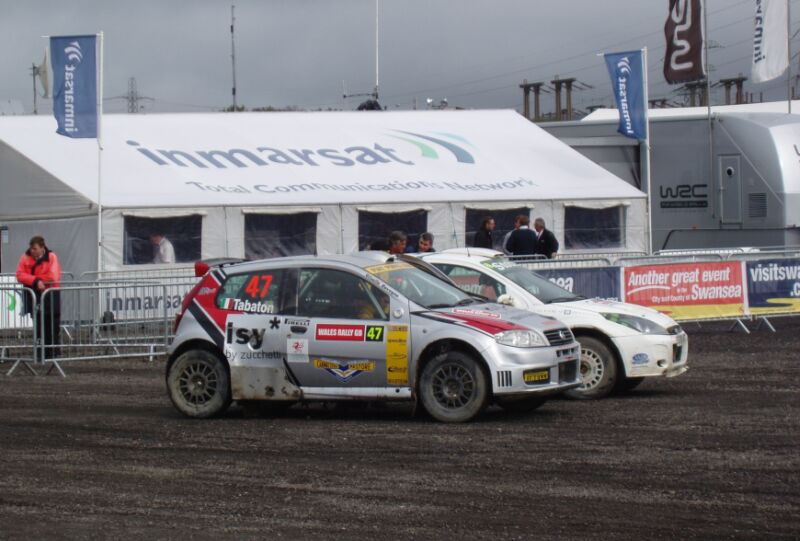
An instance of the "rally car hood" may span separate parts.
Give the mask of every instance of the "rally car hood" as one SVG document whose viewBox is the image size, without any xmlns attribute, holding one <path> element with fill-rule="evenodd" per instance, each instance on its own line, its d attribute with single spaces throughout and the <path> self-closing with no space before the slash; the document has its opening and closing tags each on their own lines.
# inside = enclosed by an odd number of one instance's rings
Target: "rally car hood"
<svg viewBox="0 0 800 541">
<path fill-rule="evenodd" d="M 557 319 L 548 316 L 536 314 L 529 311 L 494 303 L 480 303 L 459 307 L 445 308 L 416 312 L 415 314 L 425 317 L 455 321 L 490 335 L 510 330 L 536 330 L 543 332 L 553 329 L 566 327 L 566 325 Z"/>
<path fill-rule="evenodd" d="M 634 316 L 644 318 L 666 328 L 676 325 L 675 321 L 669 317 L 653 309 L 633 304 L 613 301 L 602 299 L 585 299 L 583 300 L 559 303 L 554 303 L 550 305 L 560 307 L 566 310 L 571 310 L 595 313 L 598 314 L 611 313 L 615 313 Z"/>
</svg>

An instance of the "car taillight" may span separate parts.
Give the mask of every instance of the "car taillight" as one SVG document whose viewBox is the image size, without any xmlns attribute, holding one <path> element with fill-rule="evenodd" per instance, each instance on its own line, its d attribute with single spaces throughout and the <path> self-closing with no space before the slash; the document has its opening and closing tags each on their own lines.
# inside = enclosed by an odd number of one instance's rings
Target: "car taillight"
<svg viewBox="0 0 800 541">
<path fill-rule="evenodd" d="M 209 270 L 210 267 L 209 264 L 202 261 L 199 261 L 194 263 L 195 276 L 200 277 L 204 276 Z"/>
</svg>

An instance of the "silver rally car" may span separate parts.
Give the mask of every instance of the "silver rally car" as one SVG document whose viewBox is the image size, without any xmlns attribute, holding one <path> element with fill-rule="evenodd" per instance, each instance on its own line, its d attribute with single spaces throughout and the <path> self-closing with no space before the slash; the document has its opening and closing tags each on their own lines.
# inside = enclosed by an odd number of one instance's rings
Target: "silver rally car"
<svg viewBox="0 0 800 541">
<path fill-rule="evenodd" d="M 569 329 L 558 320 L 507 306 L 485 302 L 459 289 L 428 264 L 409 256 L 393 256 L 380 252 L 364 252 L 351 256 L 303 256 L 235 264 L 210 269 L 183 301 L 166 370 L 167 391 L 176 408 L 189 417 L 208 417 L 223 412 L 233 400 L 248 404 L 285 405 L 304 400 L 418 400 L 431 416 L 446 423 L 471 420 L 492 401 L 509 410 L 531 410 L 546 402 L 546 398 L 581 385 L 578 370 L 580 348 Z"/>
</svg>

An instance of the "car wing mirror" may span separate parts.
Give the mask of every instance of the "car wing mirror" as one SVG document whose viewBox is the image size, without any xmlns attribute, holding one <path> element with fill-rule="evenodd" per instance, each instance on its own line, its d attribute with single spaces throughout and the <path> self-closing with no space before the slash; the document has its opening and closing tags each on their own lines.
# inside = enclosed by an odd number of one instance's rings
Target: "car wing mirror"
<svg viewBox="0 0 800 541">
<path fill-rule="evenodd" d="M 515 298 L 508 294 L 503 294 L 497 298 L 496 303 L 509 306 L 518 306 L 518 302 Z"/>
</svg>

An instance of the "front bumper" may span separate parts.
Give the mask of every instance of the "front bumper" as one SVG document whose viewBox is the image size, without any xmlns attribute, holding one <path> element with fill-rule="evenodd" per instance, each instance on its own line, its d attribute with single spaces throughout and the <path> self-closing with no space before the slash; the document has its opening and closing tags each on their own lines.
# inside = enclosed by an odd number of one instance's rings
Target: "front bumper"
<svg viewBox="0 0 800 541">
<path fill-rule="evenodd" d="M 523 395 L 536 395 L 543 396 L 562 393 L 567 390 L 577 387 L 581 384 L 579 369 L 580 345 L 576 342 L 567 345 L 536 348 L 519 348 L 498 344 L 491 345 L 482 355 L 489 363 L 492 375 L 492 388 L 495 396 Z"/>
<path fill-rule="evenodd" d="M 612 339 L 618 350 L 623 361 L 627 377 L 639 377 L 660 376 L 673 377 L 682 374 L 688 370 L 688 336 L 682 330 L 678 335 L 641 335 L 617 338 Z"/>
</svg>

